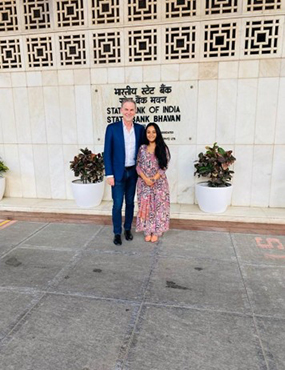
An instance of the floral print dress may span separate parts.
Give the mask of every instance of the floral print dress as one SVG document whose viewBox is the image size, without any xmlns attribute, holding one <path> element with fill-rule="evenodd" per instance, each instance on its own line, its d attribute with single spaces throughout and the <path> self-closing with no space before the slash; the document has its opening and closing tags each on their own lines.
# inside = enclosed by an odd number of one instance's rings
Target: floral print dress
<svg viewBox="0 0 285 370">
<path fill-rule="evenodd" d="M 147 149 L 147 145 L 142 145 L 139 150 L 136 169 L 139 176 L 142 171 L 147 177 L 153 177 L 158 171 L 161 177 L 155 182 L 153 186 L 148 186 L 141 177 L 138 178 L 137 189 L 138 213 L 137 212 L 136 230 L 137 232 L 144 231 L 145 236 L 146 235 L 154 234 L 153 235 L 161 236 L 163 232 L 167 231 L 169 229 L 170 209 L 170 198 L 168 181 L 164 170 L 159 168 L 158 161 L 154 153 L 150 153 Z"/>
</svg>

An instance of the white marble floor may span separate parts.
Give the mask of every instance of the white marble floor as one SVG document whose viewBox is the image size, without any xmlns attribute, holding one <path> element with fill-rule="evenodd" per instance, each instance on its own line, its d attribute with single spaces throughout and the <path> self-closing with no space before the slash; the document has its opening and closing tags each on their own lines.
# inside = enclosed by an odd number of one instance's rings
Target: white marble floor
<svg viewBox="0 0 285 370">
<path fill-rule="evenodd" d="M 284 224 L 285 228 L 285 208 L 243 207 L 230 206 L 227 211 L 221 214 L 210 214 L 200 211 L 197 205 L 181 204 L 171 204 L 171 218 L 173 219 L 222 221 L 243 222 L 250 222 L 276 224 Z M 28 198 L 10 198 L 4 197 L 0 202 L 0 211 L 9 211 L 54 213 L 58 214 L 62 213 L 77 214 L 104 215 L 111 215 L 112 202 L 108 201 L 103 201 L 99 206 L 87 209 L 88 208 L 79 208 L 73 200 L 36 199 Z"/>
</svg>

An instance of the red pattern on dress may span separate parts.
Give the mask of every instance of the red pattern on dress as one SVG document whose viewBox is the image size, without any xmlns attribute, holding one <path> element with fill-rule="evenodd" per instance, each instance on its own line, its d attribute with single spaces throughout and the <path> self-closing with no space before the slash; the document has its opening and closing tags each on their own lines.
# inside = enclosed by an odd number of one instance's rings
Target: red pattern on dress
<svg viewBox="0 0 285 370">
<path fill-rule="evenodd" d="M 137 193 L 138 209 L 136 227 L 136 232 L 144 231 L 145 235 L 153 234 L 159 236 L 161 236 L 163 232 L 169 230 L 170 208 L 170 203 L 169 186 L 165 171 L 165 170 L 160 169 L 157 158 L 156 158 L 154 153 L 150 153 L 147 149 L 147 145 L 142 145 L 139 149 L 136 168 L 139 175 L 142 171 L 149 178 L 154 176 L 158 171 L 161 177 L 157 180 L 156 180 L 153 186 L 148 186 L 141 177 L 138 178 L 137 189 Z"/>
</svg>

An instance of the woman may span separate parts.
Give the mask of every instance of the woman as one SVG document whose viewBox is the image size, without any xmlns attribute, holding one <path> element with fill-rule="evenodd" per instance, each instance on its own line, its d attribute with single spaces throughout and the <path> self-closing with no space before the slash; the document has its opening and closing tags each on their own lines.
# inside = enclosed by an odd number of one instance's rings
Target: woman
<svg viewBox="0 0 285 370">
<path fill-rule="evenodd" d="M 169 186 L 165 172 L 167 168 L 170 157 L 170 153 L 168 148 L 163 139 L 159 126 L 154 123 L 149 123 L 146 128 L 145 133 L 144 143 L 139 149 L 136 168 L 139 176 L 137 186 L 138 211 L 137 216 L 136 231 L 144 231 L 146 242 L 157 242 L 161 234 L 169 229 L 169 219 L 170 207 Z"/>
</svg>

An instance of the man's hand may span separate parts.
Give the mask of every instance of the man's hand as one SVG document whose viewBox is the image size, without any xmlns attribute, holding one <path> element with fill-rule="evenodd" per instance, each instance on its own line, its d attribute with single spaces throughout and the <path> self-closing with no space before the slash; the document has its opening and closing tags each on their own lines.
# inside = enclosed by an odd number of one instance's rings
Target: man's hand
<svg viewBox="0 0 285 370">
<path fill-rule="evenodd" d="M 108 177 L 107 180 L 108 185 L 113 186 L 115 185 L 114 177 Z"/>
</svg>

